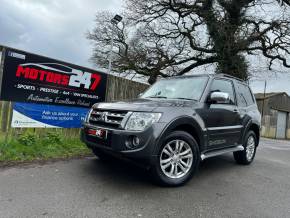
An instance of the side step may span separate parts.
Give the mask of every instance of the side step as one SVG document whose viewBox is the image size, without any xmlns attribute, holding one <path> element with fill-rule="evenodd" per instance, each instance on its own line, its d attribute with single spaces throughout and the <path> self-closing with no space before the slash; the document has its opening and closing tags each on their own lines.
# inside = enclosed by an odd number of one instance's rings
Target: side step
<svg viewBox="0 0 290 218">
<path fill-rule="evenodd" d="M 224 154 L 225 153 L 233 152 L 238 151 L 243 151 L 244 149 L 245 148 L 241 145 L 239 145 L 239 146 L 227 148 L 213 151 L 211 151 L 201 154 L 201 160 L 202 160 L 212 157 Z"/>
</svg>

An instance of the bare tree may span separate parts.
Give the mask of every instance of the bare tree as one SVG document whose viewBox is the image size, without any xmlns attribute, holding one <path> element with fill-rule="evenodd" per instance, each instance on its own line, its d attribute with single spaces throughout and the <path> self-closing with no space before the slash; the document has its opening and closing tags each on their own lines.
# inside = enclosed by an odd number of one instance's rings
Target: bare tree
<svg viewBox="0 0 290 218">
<path fill-rule="evenodd" d="M 280 62 L 285 67 L 290 68 L 290 20 L 288 15 L 290 11 L 289 0 L 193 0 L 127 0 L 126 22 L 119 26 L 110 28 L 116 28 L 114 36 L 115 47 L 114 51 L 115 57 L 113 68 L 117 71 L 141 74 L 149 77 L 149 83 L 154 82 L 158 76 L 165 77 L 175 75 L 182 75 L 197 67 L 212 64 L 217 64 L 216 73 L 227 73 L 247 80 L 251 75 L 248 71 L 247 57 L 253 55 L 262 55 L 269 60 L 269 68 L 276 62 Z M 88 36 L 95 44 L 94 58 L 98 64 L 106 63 L 108 51 L 105 47 L 109 44 L 109 37 L 104 41 L 106 32 L 110 35 L 111 31 L 101 29 L 110 27 L 109 19 L 105 22 L 99 18 L 95 29 Z M 267 14 L 270 8 L 277 8 L 278 14 Z"/>
<path fill-rule="evenodd" d="M 94 48 L 91 60 L 99 66 L 105 68 L 108 66 L 108 62 L 110 50 L 110 41 L 113 36 L 113 61 L 112 66 L 113 72 L 122 73 L 123 77 L 130 75 L 135 76 L 135 74 L 146 76 L 149 83 L 154 83 L 158 76 L 166 77 L 174 75 L 174 72 L 178 72 L 180 70 L 177 61 L 183 58 L 185 47 L 185 42 L 173 39 L 164 40 L 154 35 L 150 26 L 145 27 L 141 24 L 140 26 L 133 24 L 131 20 L 125 18 L 119 25 L 112 25 L 111 20 L 113 14 L 107 12 L 103 12 L 96 15 L 96 26 L 87 36 L 93 43 Z"/>
</svg>

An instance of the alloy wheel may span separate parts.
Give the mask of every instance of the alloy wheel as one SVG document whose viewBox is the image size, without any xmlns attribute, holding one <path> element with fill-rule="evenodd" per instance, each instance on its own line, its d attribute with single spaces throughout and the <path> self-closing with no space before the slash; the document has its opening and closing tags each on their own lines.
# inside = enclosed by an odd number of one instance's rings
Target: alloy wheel
<svg viewBox="0 0 290 218">
<path fill-rule="evenodd" d="M 180 178 L 184 176 L 188 173 L 191 168 L 193 161 L 193 153 L 191 148 L 188 143 L 182 140 L 172 140 L 165 145 L 160 155 L 160 166 L 162 170 L 162 171 L 167 177 L 175 179 Z"/>
<path fill-rule="evenodd" d="M 251 161 L 254 155 L 255 151 L 255 140 L 253 136 L 251 134 L 248 138 L 246 148 L 246 157 L 248 161 Z"/>
</svg>

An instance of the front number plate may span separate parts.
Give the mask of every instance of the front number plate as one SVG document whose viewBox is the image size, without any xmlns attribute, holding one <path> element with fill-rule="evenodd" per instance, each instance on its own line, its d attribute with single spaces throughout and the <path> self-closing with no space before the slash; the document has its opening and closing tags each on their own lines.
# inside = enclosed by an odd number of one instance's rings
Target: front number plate
<svg viewBox="0 0 290 218">
<path fill-rule="evenodd" d="M 88 129 L 87 132 L 89 135 L 95 136 L 102 139 L 107 139 L 107 130 L 103 129 Z"/>
</svg>

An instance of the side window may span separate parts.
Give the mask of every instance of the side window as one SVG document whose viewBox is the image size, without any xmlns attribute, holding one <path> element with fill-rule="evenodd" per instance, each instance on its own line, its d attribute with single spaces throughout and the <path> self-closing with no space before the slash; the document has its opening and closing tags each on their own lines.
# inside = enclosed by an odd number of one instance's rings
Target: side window
<svg viewBox="0 0 290 218">
<path fill-rule="evenodd" d="M 253 96 L 248 86 L 245 85 L 239 82 L 237 82 L 237 95 L 238 105 L 242 107 L 245 107 L 254 104 L 254 101 Z"/>
<path fill-rule="evenodd" d="M 231 104 L 235 104 L 235 100 L 233 86 L 232 82 L 228 80 L 218 79 L 214 79 L 213 83 L 212 83 L 210 92 L 223 92 L 228 93 L 230 98 L 230 102 Z"/>
</svg>

